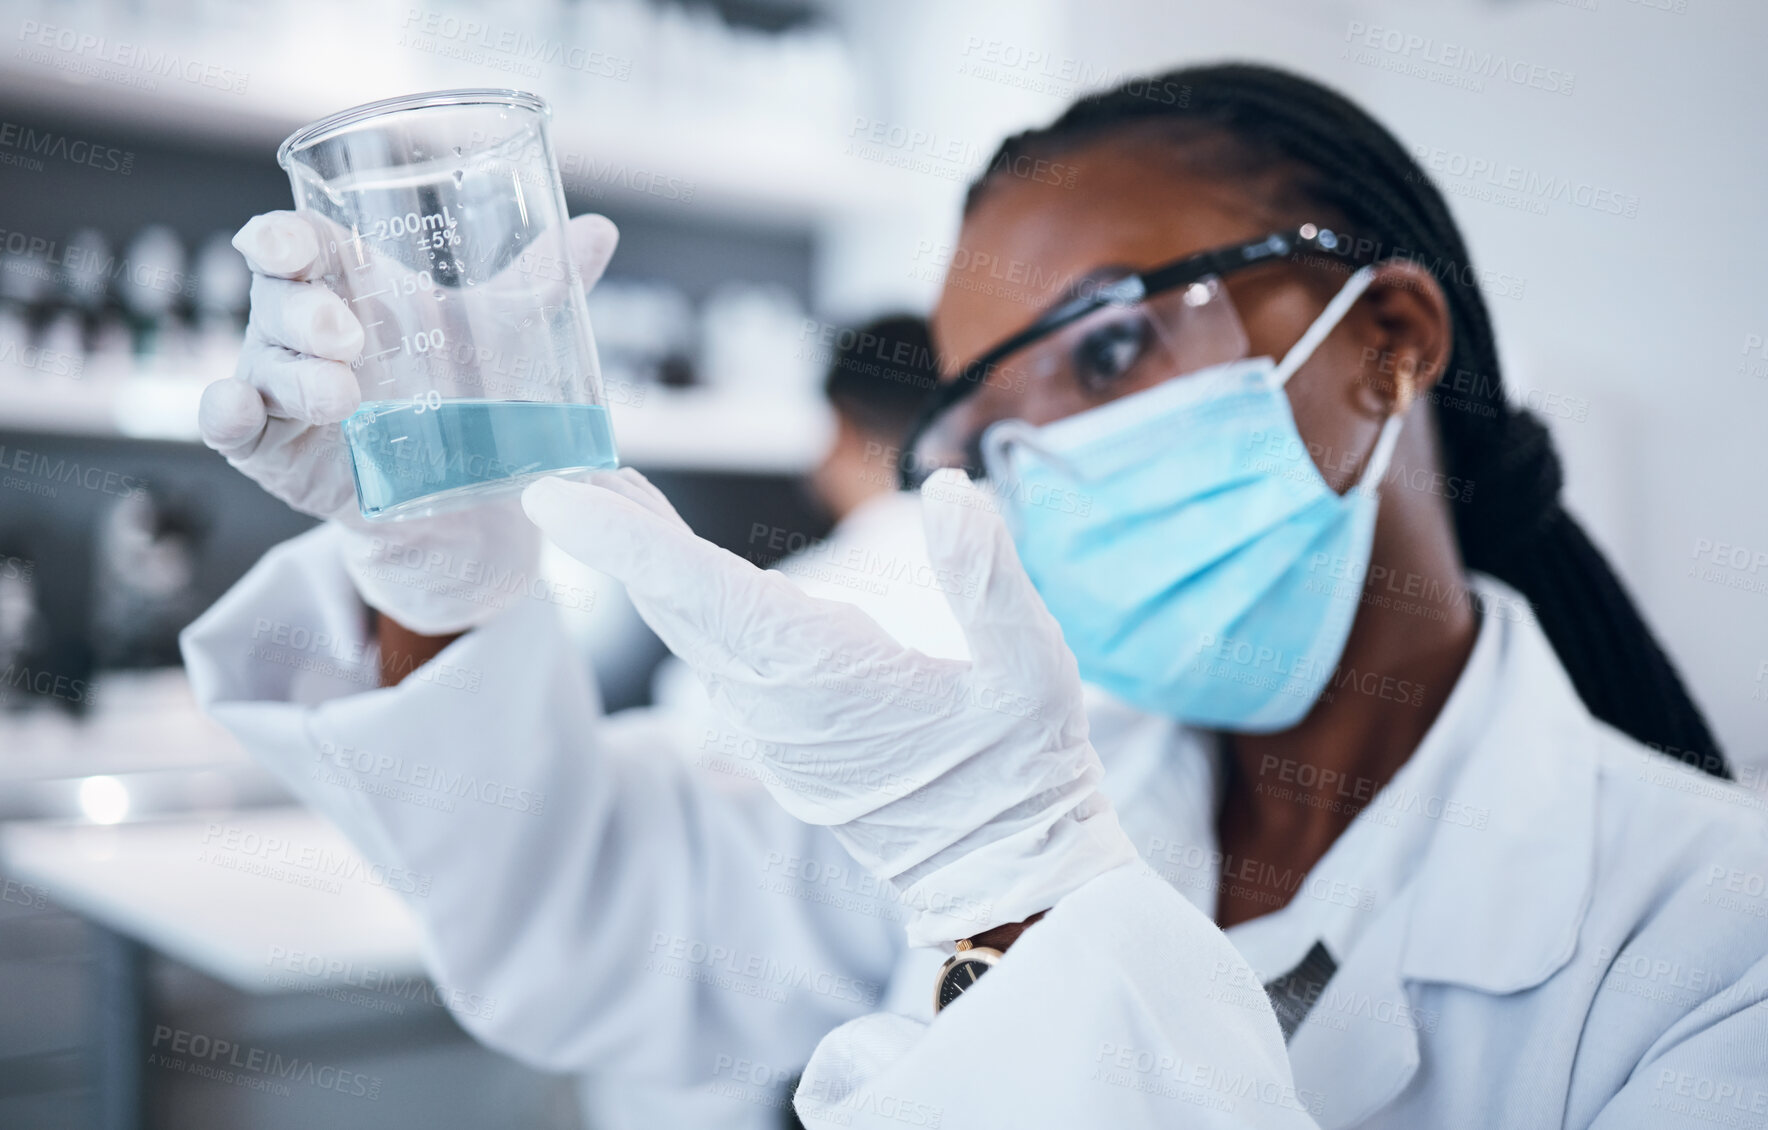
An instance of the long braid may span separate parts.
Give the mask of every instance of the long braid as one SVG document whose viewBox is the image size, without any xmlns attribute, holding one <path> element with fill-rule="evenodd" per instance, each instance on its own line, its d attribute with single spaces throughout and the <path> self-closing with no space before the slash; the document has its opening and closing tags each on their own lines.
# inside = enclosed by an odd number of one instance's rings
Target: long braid
<svg viewBox="0 0 1768 1130">
<path fill-rule="evenodd" d="M 1465 565 L 1509 583 L 1526 597 L 1585 706 L 1597 717 L 1656 749 L 1722 778 L 1730 773 L 1703 716 L 1607 562 L 1560 502 L 1562 470 L 1547 429 L 1534 414 L 1511 406 L 1503 392 L 1491 320 L 1466 248 L 1443 197 L 1394 136 L 1352 102 L 1311 80 L 1260 65 L 1230 64 L 1176 70 L 1081 99 L 1048 127 L 1009 137 L 987 168 L 1011 167 L 1022 154 L 1077 144 L 1144 121 L 1205 128 L 1228 141 L 1237 159 L 1294 171 L 1294 191 L 1343 222 L 1343 231 L 1383 258 L 1406 257 L 1429 269 L 1444 286 L 1454 329 L 1448 372 L 1455 377 L 1455 395 L 1434 397 L 1434 416 L 1447 472 L 1478 488 L 1454 506 L 1455 531 Z M 967 208 L 987 193 L 987 174 L 971 188 Z M 1183 93 L 1170 101 L 1150 98 L 1154 90 Z"/>
</svg>

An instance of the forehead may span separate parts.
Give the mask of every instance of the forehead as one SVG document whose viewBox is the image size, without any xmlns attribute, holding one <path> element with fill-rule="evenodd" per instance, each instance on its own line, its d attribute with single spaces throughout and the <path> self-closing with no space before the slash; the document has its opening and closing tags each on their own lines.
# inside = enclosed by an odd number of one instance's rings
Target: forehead
<svg viewBox="0 0 1768 1130">
<path fill-rule="evenodd" d="M 962 225 L 931 325 L 942 356 L 953 369 L 1020 329 L 1096 271 L 1105 268 L 1146 269 L 1200 251 L 1264 235 L 1283 223 L 1265 187 L 1243 182 L 1233 185 L 1176 158 L 1172 147 L 1150 138 L 1107 139 L 1046 157 L 1041 178 L 1026 161 L 1027 176 L 1019 176 L 1008 166 L 997 172 Z M 1049 169 L 1055 164 L 1065 165 L 1057 184 Z"/>
</svg>

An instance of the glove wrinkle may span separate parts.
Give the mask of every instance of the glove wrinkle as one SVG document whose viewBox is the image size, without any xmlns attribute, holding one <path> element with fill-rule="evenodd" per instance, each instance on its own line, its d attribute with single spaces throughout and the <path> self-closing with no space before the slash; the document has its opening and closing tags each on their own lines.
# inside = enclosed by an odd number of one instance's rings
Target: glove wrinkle
<svg viewBox="0 0 1768 1130">
<path fill-rule="evenodd" d="M 898 643 L 858 607 L 808 596 L 790 580 L 698 539 L 643 477 L 625 470 L 581 482 L 541 481 L 523 495 L 529 515 L 561 548 L 624 584 L 644 620 L 700 677 L 714 706 L 759 752 L 762 782 L 788 814 L 829 829 L 855 860 L 897 890 L 906 904 L 910 944 L 936 945 L 1043 911 L 1088 880 L 1137 856 L 1098 787 L 1104 771 L 1089 741 L 1076 664 L 1022 567 L 993 502 L 960 476 L 934 475 L 924 495 L 933 566 L 963 580 L 946 593 L 966 634 L 974 662 L 934 659 Z"/>
</svg>

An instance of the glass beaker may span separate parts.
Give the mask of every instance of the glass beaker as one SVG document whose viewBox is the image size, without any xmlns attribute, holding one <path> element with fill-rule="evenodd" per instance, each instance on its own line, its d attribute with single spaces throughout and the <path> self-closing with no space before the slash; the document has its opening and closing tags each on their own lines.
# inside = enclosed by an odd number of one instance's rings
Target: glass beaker
<svg viewBox="0 0 1768 1130">
<path fill-rule="evenodd" d="M 426 516 L 517 489 L 539 475 L 615 467 L 617 459 L 580 277 L 569 255 L 563 187 L 547 131 L 550 109 L 545 101 L 524 91 L 473 89 L 410 95 L 355 107 L 304 127 L 282 143 L 277 160 L 290 176 L 296 209 L 318 228 L 327 254 L 323 283 L 347 302 L 365 328 L 365 345 L 357 369 L 363 404 L 343 425 L 362 515 L 375 520 Z"/>
</svg>

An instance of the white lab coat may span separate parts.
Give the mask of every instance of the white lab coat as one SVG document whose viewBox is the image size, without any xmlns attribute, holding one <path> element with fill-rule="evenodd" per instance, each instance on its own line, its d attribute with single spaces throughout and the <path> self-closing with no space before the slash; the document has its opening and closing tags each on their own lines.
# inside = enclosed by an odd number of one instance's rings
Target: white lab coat
<svg viewBox="0 0 1768 1130">
<path fill-rule="evenodd" d="M 932 972 L 944 955 L 902 946 L 901 907 L 856 870 L 826 832 L 788 819 L 755 784 L 756 751 L 722 727 L 641 712 L 601 718 L 593 686 L 541 594 L 459 640 L 397 688 L 373 689 L 361 610 L 323 529 L 279 547 L 184 635 L 185 656 L 199 698 L 306 801 L 335 820 L 370 859 L 429 877 L 428 897 L 413 897 L 429 966 L 479 1039 L 546 1069 L 635 1075 L 775 1117 L 782 1080 L 809 1059 L 797 1106 L 811 1126 L 1653 1127 L 1768 1124 L 1768 822 L 1751 794 L 1671 764 L 1588 717 L 1536 625 L 1487 613 L 1474 657 L 1422 747 L 1276 913 L 1222 933 L 1213 926 L 1215 757 L 1199 735 L 1102 701 L 1090 713 L 1114 803 L 1148 863 L 1111 872 L 1073 894 L 1021 938 L 1002 965 L 931 1024 Z M 1286 1048 L 1260 987 L 1317 938 L 1327 938 L 1340 968 Z"/>
</svg>

